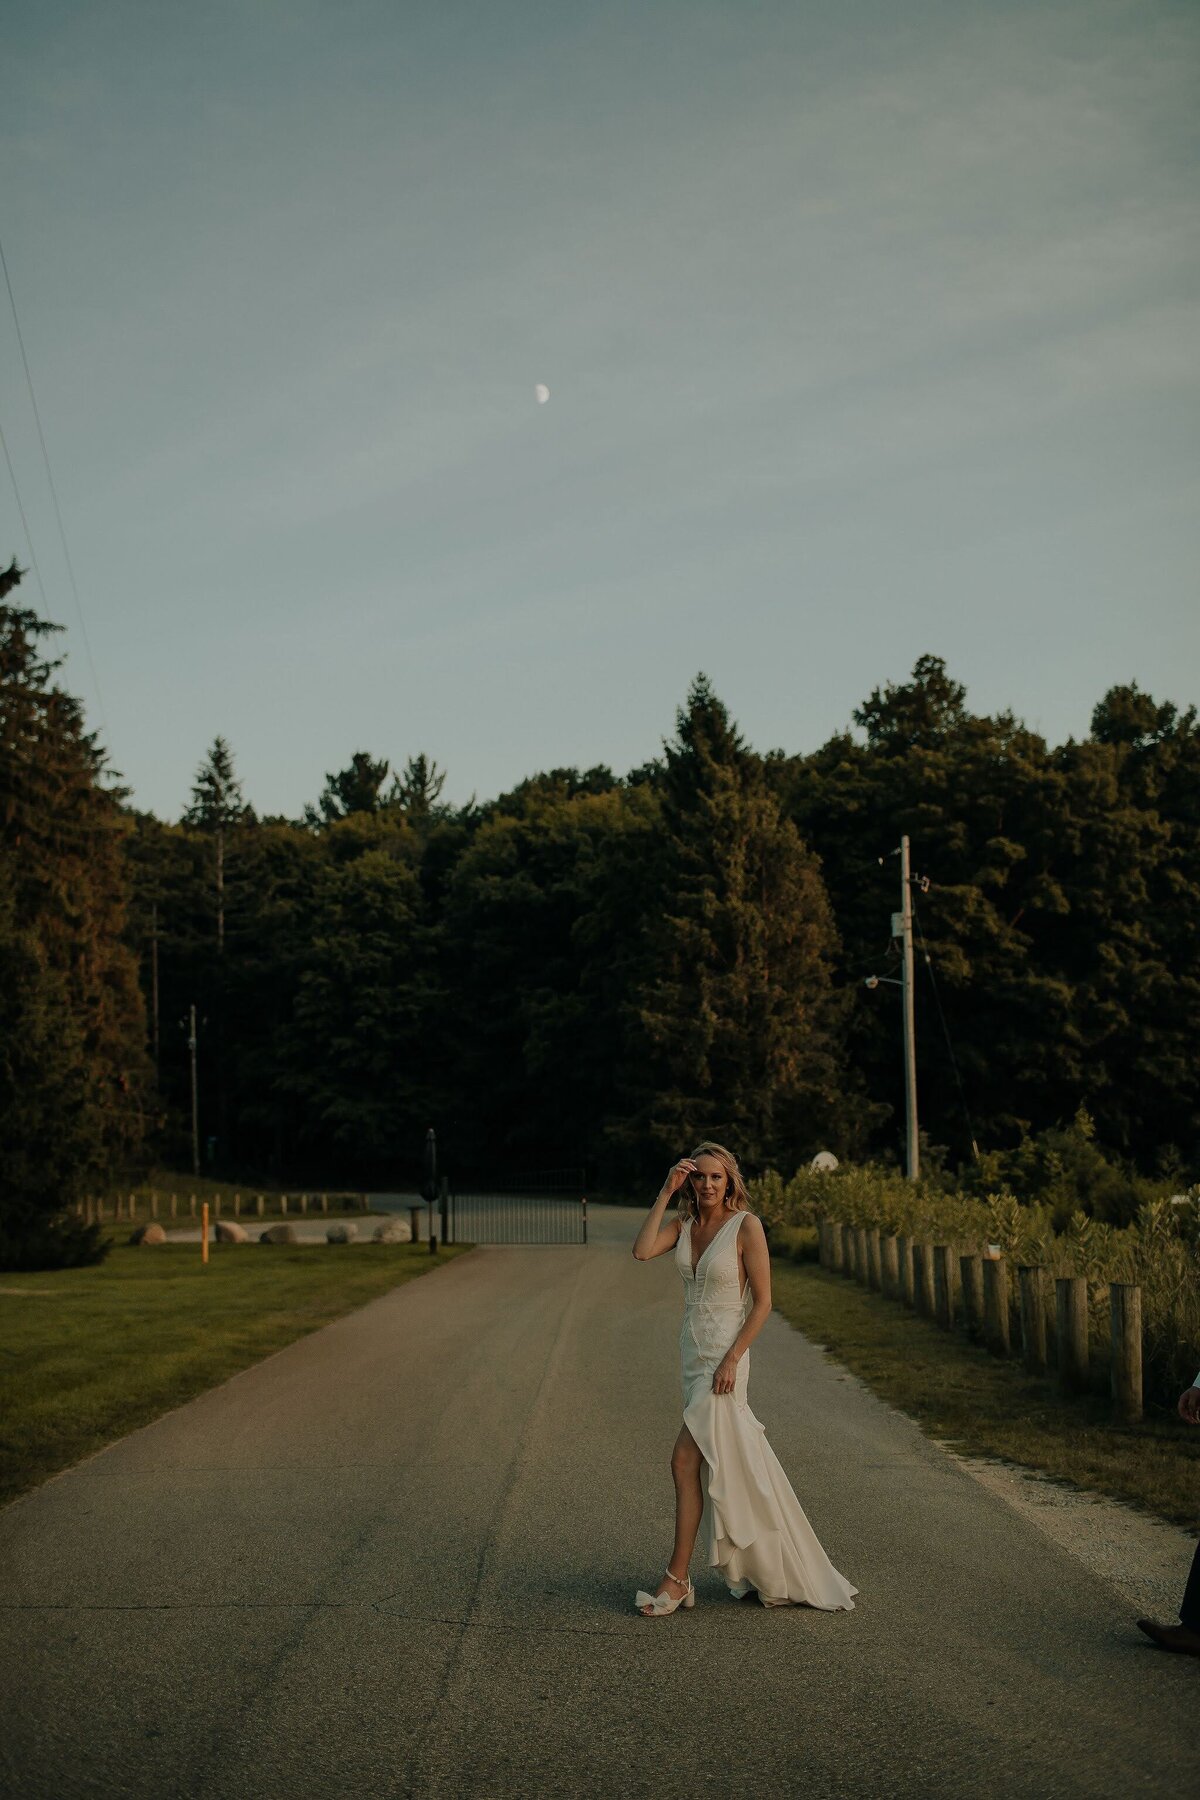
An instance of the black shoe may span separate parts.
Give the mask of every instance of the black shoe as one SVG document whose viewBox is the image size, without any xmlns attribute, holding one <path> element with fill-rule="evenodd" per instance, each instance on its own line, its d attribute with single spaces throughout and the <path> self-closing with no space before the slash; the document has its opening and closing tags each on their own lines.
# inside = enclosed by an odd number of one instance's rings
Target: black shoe
<svg viewBox="0 0 1200 1800">
<path fill-rule="evenodd" d="M 1196 1656 L 1200 1656 L 1200 1633 L 1185 1625 L 1165 1626 L 1146 1618 L 1136 1620 L 1138 1628 L 1159 1647 L 1170 1652 Z"/>
</svg>

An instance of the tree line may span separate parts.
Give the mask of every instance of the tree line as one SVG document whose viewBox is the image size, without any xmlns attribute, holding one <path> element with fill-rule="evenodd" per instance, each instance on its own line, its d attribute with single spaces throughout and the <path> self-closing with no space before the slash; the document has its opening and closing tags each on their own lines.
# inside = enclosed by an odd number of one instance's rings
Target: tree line
<svg viewBox="0 0 1200 1800">
<path fill-rule="evenodd" d="M 0 1009 L 0 1118 L 9 1125 L 0 1161 L 5 1193 L 67 1197 L 148 1156 L 187 1168 L 192 1150 L 188 1009 L 196 1007 L 201 1159 L 207 1173 L 364 1183 L 410 1179 L 429 1124 L 459 1179 L 583 1162 L 601 1188 L 638 1182 L 702 1133 L 732 1142 L 750 1169 L 794 1167 L 815 1150 L 894 1157 L 903 1125 L 897 989 L 863 980 L 896 972 L 897 840 L 908 832 L 918 876 L 918 1070 L 927 1159 L 955 1164 L 1024 1147 L 1088 1109 L 1102 1153 L 1131 1170 L 1182 1172 L 1200 1156 L 1200 1091 L 1193 1045 L 1200 980 L 1200 736 L 1196 715 L 1122 685 L 1096 705 L 1088 737 L 1053 746 L 1010 714 L 975 715 L 939 657 L 921 656 L 907 681 L 877 687 L 828 742 L 806 755 L 751 749 L 707 678 L 693 680 L 660 756 L 622 776 L 605 767 L 549 769 L 488 802 L 446 803 L 443 772 L 421 754 L 398 767 L 360 749 L 297 819 L 259 815 L 243 792 L 230 746 L 216 739 L 175 822 L 133 808 L 41 646 L 52 627 L 0 596 Z"/>
</svg>

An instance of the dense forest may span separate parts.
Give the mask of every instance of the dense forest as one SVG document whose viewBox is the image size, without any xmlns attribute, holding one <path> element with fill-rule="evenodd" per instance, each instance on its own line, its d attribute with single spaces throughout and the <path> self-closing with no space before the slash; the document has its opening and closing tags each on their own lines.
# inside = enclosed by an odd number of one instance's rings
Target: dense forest
<svg viewBox="0 0 1200 1800">
<path fill-rule="evenodd" d="M 1099 700 L 1087 738 L 1052 746 L 1010 714 L 977 716 L 940 658 L 921 656 L 908 680 L 872 691 L 844 730 L 808 754 L 752 750 L 703 674 L 693 680 L 660 757 L 633 771 L 551 769 L 486 803 L 446 804 L 443 772 L 418 753 L 394 770 L 386 756 L 356 750 L 298 819 L 259 816 L 222 739 L 208 750 L 177 821 L 135 811 L 39 646 L 53 628 L 0 596 L 0 1030 L 0 1115 L 8 1126 L 0 1169 L 6 1191 L 73 1194 L 147 1158 L 191 1166 L 190 1006 L 196 1009 L 201 1161 L 207 1173 L 388 1184 L 414 1175 L 426 1126 L 435 1125 L 446 1166 L 463 1179 L 586 1161 L 592 1183 L 616 1189 L 708 1134 L 735 1144 L 749 1168 L 792 1167 L 815 1150 L 894 1157 L 903 1125 L 898 990 L 863 979 L 896 973 L 897 839 L 910 834 L 916 874 L 920 1114 L 933 1166 L 1015 1147 L 1087 1110 L 1103 1152 L 1134 1170 L 1194 1173 L 1200 1150 L 1200 1089 L 1195 1048 L 1200 981 L 1200 732 L 1196 716 L 1125 685 Z"/>
</svg>

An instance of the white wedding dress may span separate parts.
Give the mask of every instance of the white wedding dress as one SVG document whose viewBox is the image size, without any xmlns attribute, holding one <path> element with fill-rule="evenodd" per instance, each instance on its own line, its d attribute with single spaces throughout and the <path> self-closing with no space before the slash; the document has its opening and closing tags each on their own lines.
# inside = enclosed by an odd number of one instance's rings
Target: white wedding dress
<svg viewBox="0 0 1200 1800">
<path fill-rule="evenodd" d="M 852 1610 L 856 1589 L 831 1565 L 747 1400 L 749 1351 L 738 1362 L 733 1392 L 717 1395 L 711 1386 L 714 1372 L 740 1331 L 752 1301 L 749 1284 L 740 1292 L 737 1238 L 744 1212 L 733 1213 L 702 1252 L 693 1274 L 690 1219 L 683 1222 L 674 1256 L 684 1284 L 685 1307 L 680 1336 L 684 1422 L 702 1452 L 703 1510 L 700 1535 L 710 1565 L 719 1569 L 735 1599 L 755 1589 L 765 1605 L 804 1604 L 825 1610 Z"/>
</svg>

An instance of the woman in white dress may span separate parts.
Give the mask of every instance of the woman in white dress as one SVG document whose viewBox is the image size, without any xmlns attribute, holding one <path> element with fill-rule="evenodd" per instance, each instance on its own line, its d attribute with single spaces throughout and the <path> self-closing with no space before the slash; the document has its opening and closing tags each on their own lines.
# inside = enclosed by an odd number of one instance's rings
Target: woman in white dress
<svg viewBox="0 0 1200 1800">
<path fill-rule="evenodd" d="M 684 1420 L 670 1459 L 676 1494 L 675 1546 L 656 1594 L 638 1591 L 634 1604 L 644 1616 L 659 1617 L 695 1603 L 688 1565 L 699 1534 L 710 1566 L 719 1569 L 734 1599 L 755 1591 L 764 1605 L 804 1604 L 826 1610 L 852 1610 L 856 1589 L 830 1563 L 747 1401 L 749 1348 L 771 1312 L 769 1252 L 762 1222 L 749 1211 L 746 1190 L 734 1156 L 720 1145 L 706 1141 L 672 1167 L 633 1245 L 634 1257 L 643 1261 L 673 1251 L 684 1286 L 685 1306 L 680 1336 Z M 679 1194 L 675 1217 L 662 1222 L 669 1199 Z"/>
</svg>

